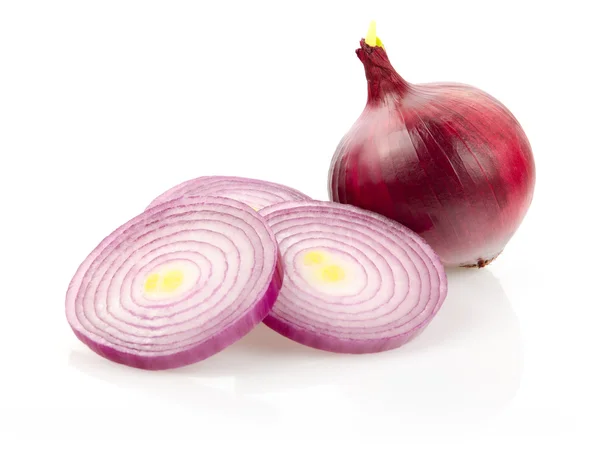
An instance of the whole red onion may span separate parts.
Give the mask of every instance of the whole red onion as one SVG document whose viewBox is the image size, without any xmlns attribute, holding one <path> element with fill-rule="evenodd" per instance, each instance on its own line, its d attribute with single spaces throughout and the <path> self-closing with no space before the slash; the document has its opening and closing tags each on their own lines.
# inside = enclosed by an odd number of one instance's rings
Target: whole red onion
<svg viewBox="0 0 600 452">
<path fill-rule="evenodd" d="M 329 172 L 329 196 L 332 201 L 353 205 L 379 213 L 397 221 L 417 232 L 431 245 L 446 266 L 484 266 L 499 255 L 520 225 L 531 203 L 535 184 L 535 166 L 530 144 L 519 122 L 504 105 L 488 94 L 472 86 L 451 83 L 409 84 L 393 68 L 372 24 L 366 39 L 361 40 L 357 55 L 364 65 L 368 86 L 368 100 L 362 114 L 341 141 L 333 157 Z"/>
</svg>

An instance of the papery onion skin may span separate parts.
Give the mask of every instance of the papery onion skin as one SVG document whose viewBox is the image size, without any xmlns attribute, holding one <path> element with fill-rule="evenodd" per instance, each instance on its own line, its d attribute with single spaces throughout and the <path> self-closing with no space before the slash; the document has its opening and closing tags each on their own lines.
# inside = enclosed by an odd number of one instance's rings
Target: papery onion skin
<svg viewBox="0 0 600 452">
<path fill-rule="evenodd" d="M 165 201 L 183 196 L 213 196 L 224 197 L 243 202 L 256 210 L 281 202 L 295 200 L 308 200 L 312 198 L 297 190 L 284 185 L 264 180 L 234 176 L 203 176 L 185 181 L 169 189 L 152 201 L 148 207 L 152 207 Z"/>
<path fill-rule="evenodd" d="M 229 199 L 214 197 L 193 197 L 170 200 L 147 210 L 121 226 L 103 240 L 81 264 L 70 282 L 65 301 L 66 317 L 77 338 L 102 357 L 120 364 L 147 370 L 161 370 L 181 367 L 208 358 L 241 338 L 263 320 L 273 306 L 281 287 L 284 275 L 276 240 L 262 217 L 245 204 Z M 190 289 L 170 298 L 148 300 L 141 287 L 133 284 L 162 266 L 176 265 L 172 262 L 191 262 L 199 268 L 196 280 Z M 219 273 L 218 267 L 223 268 L 224 281 L 213 275 Z M 229 276 L 236 264 L 239 272 Z M 249 248 L 253 249 L 255 256 L 251 256 Z M 239 252 L 239 247 L 244 247 L 244 253 Z"/>
<path fill-rule="evenodd" d="M 536 177 L 534 160 L 530 144 L 519 122 L 505 106 L 488 94 L 472 86 L 451 83 L 409 84 L 393 68 L 384 49 L 366 44 L 364 38 L 356 52 L 364 65 L 368 86 L 368 101 L 361 115 L 339 144 L 332 158 L 328 182 L 329 198 L 336 202 L 353 205 L 382 214 L 403 224 L 421 235 L 433 248 L 446 266 L 483 267 L 500 254 L 522 222 L 532 201 Z"/>
<path fill-rule="evenodd" d="M 426 242 L 413 231 L 381 215 L 352 206 L 324 201 L 297 201 L 270 206 L 260 211 L 272 228 L 278 241 L 286 275 L 279 297 L 264 323 L 273 330 L 294 341 L 318 349 L 337 353 L 360 354 L 381 352 L 397 348 L 409 342 L 425 330 L 442 306 L 447 294 L 447 277 L 440 259 Z M 316 285 L 309 282 L 311 267 L 304 275 L 297 265 L 314 249 L 326 250 L 331 256 L 342 256 L 347 278 L 333 295 L 324 290 L 332 290 L 329 283 Z M 328 266 L 337 260 L 333 257 L 329 263 L 317 264 Z"/>
</svg>

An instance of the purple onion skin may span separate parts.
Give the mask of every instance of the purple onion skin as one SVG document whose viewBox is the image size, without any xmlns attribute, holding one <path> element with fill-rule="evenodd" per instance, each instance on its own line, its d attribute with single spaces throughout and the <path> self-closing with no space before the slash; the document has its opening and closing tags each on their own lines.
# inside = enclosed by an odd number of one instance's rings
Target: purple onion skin
<svg viewBox="0 0 600 452">
<path fill-rule="evenodd" d="M 329 196 L 332 201 L 353 205 L 379 213 L 408 227 L 423 237 L 433 248 L 446 266 L 483 267 L 500 254 L 522 222 L 532 201 L 536 176 L 534 160 L 530 144 L 520 124 L 507 108 L 487 93 L 468 85 L 443 83 L 417 85 L 408 83 L 394 70 L 383 48 L 368 46 L 363 39 L 356 53 L 364 65 L 368 86 L 368 101 L 360 117 L 341 141 L 332 159 L 329 174 Z"/>
</svg>

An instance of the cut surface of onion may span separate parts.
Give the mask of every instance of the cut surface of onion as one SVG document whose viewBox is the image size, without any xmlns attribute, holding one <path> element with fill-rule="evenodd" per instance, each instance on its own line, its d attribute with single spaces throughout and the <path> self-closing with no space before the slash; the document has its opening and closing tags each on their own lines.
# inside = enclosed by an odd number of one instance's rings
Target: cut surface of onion
<svg viewBox="0 0 600 452">
<path fill-rule="evenodd" d="M 265 207 L 285 201 L 302 200 L 310 200 L 311 198 L 297 190 L 277 183 L 255 179 L 230 176 L 203 176 L 182 183 L 171 188 L 153 200 L 149 207 L 153 207 L 158 204 L 167 200 L 184 196 L 218 196 L 233 199 L 245 203 L 257 211 Z"/>
<path fill-rule="evenodd" d="M 179 367 L 202 360 L 220 351 L 246 334 L 266 316 L 275 301 L 283 280 L 283 273 L 275 237 L 263 218 L 248 206 L 235 200 L 215 197 L 176 198 L 147 210 L 124 224 L 103 240 L 80 265 L 69 286 L 66 297 L 66 317 L 76 336 L 98 354 L 110 360 L 133 367 L 155 370 Z"/>
<path fill-rule="evenodd" d="M 447 293 L 446 273 L 438 257 L 424 240 L 411 230 L 378 214 L 352 206 L 322 201 L 300 201 L 283 203 L 260 210 L 275 234 L 284 264 L 285 280 L 274 307 L 264 321 L 267 326 L 292 340 L 319 349 L 343 353 L 371 353 L 397 348 L 418 335 L 431 321 L 442 305 Z"/>
</svg>

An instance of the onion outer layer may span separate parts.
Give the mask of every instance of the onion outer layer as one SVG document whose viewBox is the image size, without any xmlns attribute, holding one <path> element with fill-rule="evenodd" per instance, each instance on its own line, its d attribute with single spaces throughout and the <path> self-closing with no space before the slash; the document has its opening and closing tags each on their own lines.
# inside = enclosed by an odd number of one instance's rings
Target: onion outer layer
<svg viewBox="0 0 600 452">
<path fill-rule="evenodd" d="M 522 222 L 532 201 L 535 182 L 535 166 L 530 144 L 519 122 L 505 106 L 490 95 L 472 86 L 453 83 L 412 84 L 403 79 L 392 66 L 382 45 L 371 46 L 363 39 L 356 53 L 364 65 L 368 91 L 367 103 L 361 115 L 340 142 L 332 158 L 329 174 L 329 200 L 353 205 L 382 214 L 405 225 L 422 236 L 432 247 L 447 266 L 483 267 L 497 257 L 503 250 Z"/>
</svg>

